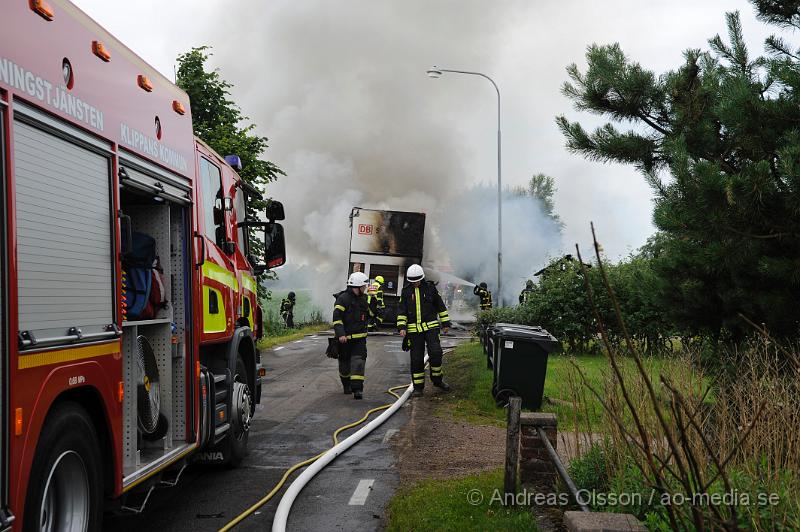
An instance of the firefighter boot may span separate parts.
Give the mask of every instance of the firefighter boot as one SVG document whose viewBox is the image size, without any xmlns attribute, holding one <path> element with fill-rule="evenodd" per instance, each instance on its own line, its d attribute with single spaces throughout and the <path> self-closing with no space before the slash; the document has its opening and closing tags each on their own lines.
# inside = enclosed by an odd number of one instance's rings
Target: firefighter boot
<svg viewBox="0 0 800 532">
<path fill-rule="evenodd" d="M 433 382 L 433 385 L 438 388 L 439 388 L 444 392 L 449 392 L 451 389 L 450 385 L 440 379 L 440 380 Z"/>
<path fill-rule="evenodd" d="M 346 396 L 352 393 L 351 385 L 349 377 L 341 377 L 341 381 L 343 386 L 343 392 Z"/>
<path fill-rule="evenodd" d="M 412 393 L 412 397 L 422 397 L 424 394 L 424 388 L 420 387 L 414 387 L 414 389 Z"/>
<path fill-rule="evenodd" d="M 361 390 L 355 390 L 357 391 L 353 391 L 353 395 L 354 399 L 359 400 L 363 399 L 363 394 Z"/>
</svg>

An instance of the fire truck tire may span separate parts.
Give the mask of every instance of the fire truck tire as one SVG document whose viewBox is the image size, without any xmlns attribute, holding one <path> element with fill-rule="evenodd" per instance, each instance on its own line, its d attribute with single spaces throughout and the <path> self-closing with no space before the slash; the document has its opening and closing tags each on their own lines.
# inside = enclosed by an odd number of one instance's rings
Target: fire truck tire
<svg viewBox="0 0 800 532">
<path fill-rule="evenodd" d="M 57 405 L 47 416 L 37 447 L 30 475 L 25 507 L 24 530 L 64 530 L 68 531 L 101 530 L 102 524 L 103 478 L 98 439 L 93 423 L 84 408 L 71 400 Z"/>
<path fill-rule="evenodd" d="M 248 384 L 249 381 L 246 366 L 241 354 L 237 354 L 236 371 L 234 376 L 232 410 L 232 426 L 228 440 L 229 444 L 228 461 L 228 467 L 238 467 L 246 455 L 249 435 L 250 422 L 252 418 L 252 409 L 253 393 Z"/>
<path fill-rule="evenodd" d="M 143 439 L 150 441 L 157 441 L 165 437 L 168 432 L 169 428 L 169 423 L 166 417 L 163 413 L 159 413 L 157 424 L 155 429 L 153 433 L 149 434 L 142 434 Z"/>
</svg>

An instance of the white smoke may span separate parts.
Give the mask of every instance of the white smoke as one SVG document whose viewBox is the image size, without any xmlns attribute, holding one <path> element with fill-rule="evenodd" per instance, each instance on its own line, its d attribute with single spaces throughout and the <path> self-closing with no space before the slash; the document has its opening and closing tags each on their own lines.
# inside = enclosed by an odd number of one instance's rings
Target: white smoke
<svg viewBox="0 0 800 532">
<path fill-rule="evenodd" d="M 493 168 L 493 135 L 486 139 L 476 131 L 491 131 L 495 119 L 494 92 L 485 81 L 454 79 L 431 81 L 424 72 L 436 60 L 491 71 L 506 41 L 502 29 L 509 20 L 519 20 L 532 11 L 526 2 L 516 1 L 487 5 L 479 0 L 383 2 L 354 0 L 344 4 L 319 0 L 299 2 L 275 0 L 254 11 L 250 0 L 231 0 L 227 16 L 214 22 L 214 30 L 236 37 L 213 49 L 212 66 L 219 65 L 224 78 L 236 81 L 233 97 L 270 139 L 269 157 L 288 173 L 267 190 L 268 195 L 285 202 L 287 218 L 285 222 L 289 266 L 279 273 L 294 283 L 306 283 L 314 292 L 314 302 L 325 311 L 331 307 L 330 294 L 345 287 L 350 235 L 349 216 L 352 207 L 424 212 L 427 216 L 425 262 L 450 264 L 457 277 L 482 276 L 490 283 L 496 236 L 495 195 L 478 202 L 483 189 L 463 192 Z M 506 280 L 510 292 L 518 291 L 516 280 L 530 273 L 536 256 L 524 253 L 518 266 L 513 239 L 508 238 Z M 452 108 L 467 100 L 476 104 L 462 110 L 465 117 L 474 115 L 474 120 L 452 122 L 442 108 Z M 536 222 L 515 219 L 517 212 L 508 204 L 508 228 L 537 226 Z M 535 207 L 520 210 L 538 221 Z M 519 176 L 510 182 L 523 182 L 527 176 Z M 476 144 L 484 148 L 476 158 Z M 469 40 L 468 48 L 455 44 Z M 292 275 L 298 266 L 306 266 L 296 275 Z"/>
<path fill-rule="evenodd" d="M 486 282 L 498 303 L 497 284 L 497 189 L 487 185 L 478 185 L 455 194 L 447 204 L 448 208 L 442 210 L 433 218 L 441 255 L 448 258 L 456 275 L 474 283 Z M 562 246 L 560 226 L 556 221 L 546 215 L 539 200 L 531 197 L 522 197 L 506 191 L 502 196 L 503 234 L 503 301 L 506 306 L 516 304 L 518 295 L 528 279 L 552 256 L 560 253 Z"/>
</svg>

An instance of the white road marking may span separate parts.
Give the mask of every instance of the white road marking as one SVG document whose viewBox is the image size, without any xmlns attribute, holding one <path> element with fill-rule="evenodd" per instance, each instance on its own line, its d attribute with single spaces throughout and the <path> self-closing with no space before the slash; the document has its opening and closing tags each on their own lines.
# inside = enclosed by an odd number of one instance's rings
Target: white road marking
<svg viewBox="0 0 800 532">
<path fill-rule="evenodd" d="M 365 505 L 367 498 L 372 487 L 376 479 L 361 479 L 358 484 L 348 504 L 351 505 L 357 505 L 361 506 Z"/>
<path fill-rule="evenodd" d="M 284 349 L 285 346 L 278 346 L 280 347 L 275 347 L 274 350 L 277 351 L 283 349 Z"/>
<path fill-rule="evenodd" d="M 301 343 L 304 341 L 302 340 L 298 340 L 294 341 L 294 343 Z"/>
<path fill-rule="evenodd" d="M 383 437 L 382 443 L 387 443 L 398 431 L 399 433 L 398 429 L 388 429 L 385 434 L 384 439 Z"/>
</svg>

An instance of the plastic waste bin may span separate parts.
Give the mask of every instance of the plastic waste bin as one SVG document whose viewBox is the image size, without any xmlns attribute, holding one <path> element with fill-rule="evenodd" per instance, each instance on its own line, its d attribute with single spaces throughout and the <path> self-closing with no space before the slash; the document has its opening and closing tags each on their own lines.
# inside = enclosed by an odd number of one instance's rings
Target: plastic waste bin
<svg viewBox="0 0 800 532">
<path fill-rule="evenodd" d="M 494 336 L 495 333 L 499 328 L 510 327 L 529 329 L 541 330 L 541 327 L 537 327 L 500 322 L 492 325 L 488 325 L 484 330 L 482 341 L 485 353 L 487 357 L 487 369 L 493 369 L 494 365 L 495 349 L 496 344 Z"/>
<path fill-rule="evenodd" d="M 526 326 L 510 324 L 496 324 L 491 330 L 493 378 L 492 393 L 498 404 L 505 404 L 510 396 L 519 396 L 522 400 L 522 407 L 528 409 L 537 409 L 541 407 L 546 374 L 548 354 L 558 348 L 558 341 L 549 333 L 540 327 Z"/>
</svg>

